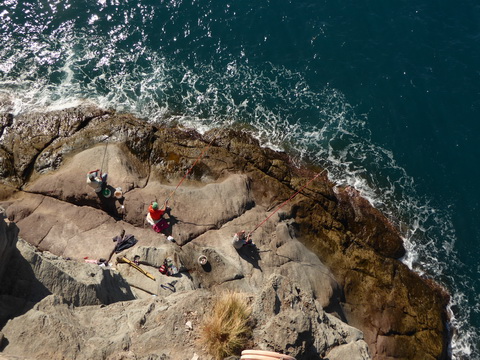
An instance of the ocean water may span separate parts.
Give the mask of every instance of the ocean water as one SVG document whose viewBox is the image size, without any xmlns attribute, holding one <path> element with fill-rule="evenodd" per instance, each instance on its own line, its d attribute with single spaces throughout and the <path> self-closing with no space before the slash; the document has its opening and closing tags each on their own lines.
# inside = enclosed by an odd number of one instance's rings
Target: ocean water
<svg viewBox="0 0 480 360">
<path fill-rule="evenodd" d="M 470 0 L 459 2 L 451 0 L 353 1 L 287 1 L 138 0 L 61 0 L 0 0 L 0 110 L 17 114 L 28 111 L 61 108 L 87 101 L 135 114 L 147 121 L 159 123 L 175 121 L 204 131 L 214 126 L 245 126 L 266 146 L 287 151 L 298 161 L 310 160 L 328 168 L 330 178 L 340 184 L 352 184 L 401 229 L 409 252 L 403 261 L 417 271 L 437 280 L 451 291 L 452 359 L 479 359 L 480 299 L 480 237 L 478 148 L 480 123 L 480 5 Z"/>
</svg>

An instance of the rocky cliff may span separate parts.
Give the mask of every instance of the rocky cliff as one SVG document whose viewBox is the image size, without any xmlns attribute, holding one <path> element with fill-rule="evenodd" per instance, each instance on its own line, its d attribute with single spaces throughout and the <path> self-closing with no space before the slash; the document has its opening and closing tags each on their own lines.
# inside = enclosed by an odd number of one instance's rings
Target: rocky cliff
<svg viewBox="0 0 480 360">
<path fill-rule="evenodd" d="M 196 354 L 205 359 L 209 358 L 197 340 L 199 327 L 217 294 L 229 290 L 240 292 L 252 307 L 253 330 L 249 347 L 289 353 L 299 359 L 438 359 L 447 358 L 448 339 L 446 309 L 448 297 L 437 285 L 412 272 L 398 260 L 405 252 L 398 231 L 354 189 L 337 187 L 317 167 L 294 167 L 287 155 L 264 148 L 245 132 L 231 129 L 214 130 L 202 136 L 188 129 L 150 125 L 133 117 L 86 106 L 62 111 L 13 117 L 6 114 L 0 118 L 0 202 L 9 220 L 19 227 L 22 240 L 12 251 L 12 235 L 6 236 L 3 229 L 14 227 L 0 220 L 0 269 L 3 299 L 9 299 L 8 323 L 3 327 L 2 353 L 26 358 L 191 359 Z M 256 246 L 235 250 L 231 243 L 232 234 L 243 229 L 251 231 L 319 172 L 319 177 L 253 233 Z M 161 233 L 155 232 L 145 220 L 148 205 L 154 199 L 161 203 L 168 198 L 171 209 L 166 218 L 170 226 Z M 108 173 L 109 190 L 122 189 L 123 198 L 105 197 L 94 192 L 85 182 L 87 172 L 99 168 Z M 133 246 L 116 255 L 113 238 L 123 230 L 139 241 Z M 140 268 L 154 275 L 155 281 L 125 263 L 116 263 L 116 256 L 139 257 Z M 169 277 L 157 272 L 165 258 L 171 258 L 181 272 Z M 112 265 L 103 267 L 84 261 L 102 258 Z M 200 266 L 197 258 L 205 254 L 209 263 Z M 177 188 L 182 176 L 191 169 L 188 178 Z M 207 153 L 191 168 L 201 153 L 208 149 Z M 172 235 L 176 242 L 167 241 L 167 235 Z"/>
</svg>

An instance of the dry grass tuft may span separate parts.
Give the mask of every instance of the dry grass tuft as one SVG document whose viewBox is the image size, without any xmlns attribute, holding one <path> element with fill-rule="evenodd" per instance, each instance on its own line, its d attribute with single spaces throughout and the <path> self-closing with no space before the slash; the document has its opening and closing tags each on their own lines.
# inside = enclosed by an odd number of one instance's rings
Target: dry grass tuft
<svg viewBox="0 0 480 360">
<path fill-rule="evenodd" d="M 200 344 L 205 347 L 208 353 L 218 359 L 222 359 L 229 356 L 239 354 L 247 342 L 251 334 L 252 330 L 249 319 L 251 314 L 251 308 L 246 302 L 245 297 L 238 293 L 234 292 L 228 292 L 219 296 L 213 307 L 212 312 L 205 316 L 200 333 Z"/>
</svg>

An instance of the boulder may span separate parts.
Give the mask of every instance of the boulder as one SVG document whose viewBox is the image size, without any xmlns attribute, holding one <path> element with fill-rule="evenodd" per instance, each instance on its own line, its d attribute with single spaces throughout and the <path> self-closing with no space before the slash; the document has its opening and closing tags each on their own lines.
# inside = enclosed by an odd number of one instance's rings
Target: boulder
<svg viewBox="0 0 480 360">
<path fill-rule="evenodd" d="M 363 340 L 363 334 L 357 329 L 342 322 L 337 318 L 324 312 L 320 303 L 307 292 L 297 286 L 296 282 L 284 276 L 273 274 L 268 280 L 259 295 L 255 297 L 254 310 L 254 316 L 257 321 L 254 337 L 258 348 L 265 350 L 282 352 L 300 359 L 323 358 L 328 353 L 341 346 L 350 345 L 351 352 L 344 358 L 365 359 L 371 359 L 368 352 L 368 346 Z"/>
<path fill-rule="evenodd" d="M 24 305 L 24 301 L 5 294 L 5 290 L 8 280 L 9 268 L 12 262 L 12 257 L 14 256 L 18 239 L 18 234 L 19 230 L 15 223 L 9 221 L 6 217 L 4 209 L 0 207 L 0 327 L 12 316 L 18 313 L 20 308 Z M 1 340 L 0 342 L 0 349 L 1 347 Z"/>
<path fill-rule="evenodd" d="M 125 146 L 106 143 L 90 148 L 75 155 L 68 159 L 63 166 L 56 171 L 51 171 L 36 180 L 31 182 L 25 186 L 24 191 L 45 195 L 80 205 L 86 204 L 98 207 L 107 206 L 109 202 L 115 203 L 115 197 L 107 199 L 97 195 L 86 183 L 87 173 L 93 170 L 100 169 L 107 174 L 107 183 L 114 189 L 120 187 L 124 193 L 132 189 L 146 186 L 149 168 L 137 160 Z"/>
<path fill-rule="evenodd" d="M 150 180 L 146 188 L 136 189 L 125 195 L 125 221 L 140 227 L 145 221 L 145 217 L 148 212 L 148 206 L 151 202 L 156 200 L 161 204 L 170 197 L 168 205 L 172 208 L 167 217 L 173 229 L 168 233 L 173 236 L 179 245 L 183 245 L 210 229 L 218 229 L 225 223 L 243 214 L 252 204 L 252 200 L 249 185 L 250 180 L 245 175 L 232 175 L 216 183 L 198 185 L 191 187 L 185 186 L 176 190 L 175 187 L 165 186 L 154 180 Z"/>
<path fill-rule="evenodd" d="M 9 294 L 18 298 L 24 298 L 31 302 L 36 302 L 51 294 L 62 296 L 66 301 L 76 306 L 82 306 L 100 304 L 109 304 L 114 302 L 131 300 L 135 298 L 128 283 L 116 272 L 109 267 L 102 267 L 94 263 L 77 262 L 56 256 L 48 252 L 39 252 L 35 247 L 20 239 L 17 245 L 17 251 L 12 258 L 7 273 L 10 279 L 6 282 L 4 291 L 10 289 Z"/>
<path fill-rule="evenodd" d="M 163 359 L 187 359 L 194 353 L 200 354 L 201 358 L 207 358 L 197 341 L 203 318 L 210 310 L 215 295 L 205 290 L 197 289 L 165 294 L 161 296 L 112 304 L 107 307 L 92 306 L 86 307 L 73 307 L 61 297 L 52 295 L 45 298 L 25 314 L 9 321 L 2 331 L 9 344 L 4 348 L 4 354 L 12 354 L 25 357 L 34 354 L 40 359 L 59 356 L 75 359 L 108 358 L 121 358 L 127 354 L 138 359 L 151 358 L 154 354 L 161 355 Z M 306 294 L 297 292 L 293 283 L 282 276 L 272 276 L 259 294 L 244 294 L 246 301 L 251 298 L 256 324 L 252 340 L 254 347 L 259 349 L 280 350 L 284 353 L 295 356 L 298 360 L 316 358 L 340 345 L 351 345 L 349 355 L 356 359 L 370 359 L 360 331 L 344 324 L 336 318 L 325 313 L 317 302 Z M 23 337 L 32 338 L 27 344 L 19 345 Z M 44 334 L 43 341 L 34 334 Z M 30 325 L 25 329 L 25 322 Z"/>
<path fill-rule="evenodd" d="M 95 259 L 104 258 L 109 259 L 114 250 L 115 245 L 112 240 L 120 231 L 116 221 L 102 211 L 88 207 L 81 207 L 60 201 L 46 196 L 26 193 L 23 197 L 7 208 L 7 215 L 21 228 L 21 237 L 41 250 L 47 250 L 59 256 L 81 259 L 87 257 Z"/>
</svg>

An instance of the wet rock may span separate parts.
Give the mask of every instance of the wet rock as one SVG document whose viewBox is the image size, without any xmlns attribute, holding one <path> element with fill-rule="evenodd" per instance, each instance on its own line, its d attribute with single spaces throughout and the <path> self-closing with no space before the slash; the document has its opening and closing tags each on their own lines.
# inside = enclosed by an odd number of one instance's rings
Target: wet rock
<svg viewBox="0 0 480 360">
<path fill-rule="evenodd" d="M 13 158 L 12 154 L 8 152 L 1 148 L 0 149 L 0 178 L 5 179 L 13 177 L 15 173 L 13 162 Z"/>
<path fill-rule="evenodd" d="M 367 245 L 364 239 L 349 231 L 336 231 L 317 226 L 323 220 L 315 221 L 316 215 L 311 215 L 306 222 L 299 218 L 301 237 L 307 241 L 325 264 L 331 268 L 333 273 L 343 289 L 344 300 L 342 306 L 347 322 L 353 326 L 361 328 L 365 335 L 365 340 L 369 345 L 372 356 L 381 358 L 395 354 L 403 354 L 405 348 L 410 349 L 410 355 L 403 358 L 446 358 L 446 346 L 448 339 L 446 307 L 449 300 L 448 294 L 437 285 L 433 285 L 428 279 L 423 279 L 400 262 L 390 257 L 385 257 L 374 248 Z M 323 242 L 312 239 L 311 232 L 322 234 Z"/>
<path fill-rule="evenodd" d="M 336 193 L 339 200 L 338 206 L 344 211 L 343 220 L 350 231 L 369 246 L 385 257 L 391 257 L 397 259 L 405 255 L 405 250 L 403 246 L 403 241 L 394 227 L 377 209 L 373 208 L 367 200 L 360 196 L 359 192 L 351 187 L 345 188 L 336 188 Z"/>
<path fill-rule="evenodd" d="M 0 138 L 2 137 L 4 129 L 7 127 L 12 125 L 13 121 L 13 115 L 8 113 L 6 114 L 0 114 Z"/>
</svg>

